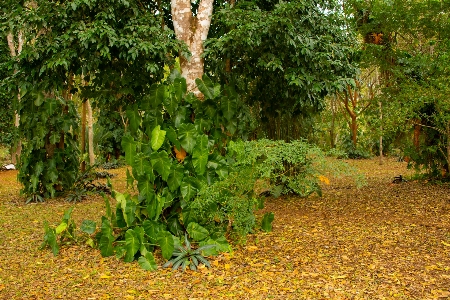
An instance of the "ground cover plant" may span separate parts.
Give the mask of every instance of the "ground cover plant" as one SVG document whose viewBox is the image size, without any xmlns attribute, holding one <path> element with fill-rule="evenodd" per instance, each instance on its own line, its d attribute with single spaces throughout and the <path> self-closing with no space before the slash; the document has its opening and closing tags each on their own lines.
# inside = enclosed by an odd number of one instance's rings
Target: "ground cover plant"
<svg viewBox="0 0 450 300">
<path fill-rule="evenodd" d="M 257 232 L 249 236 L 246 244 L 233 246 L 233 251 L 209 259 L 213 268 L 200 267 L 198 272 L 190 271 L 182 272 L 160 267 L 154 272 L 145 271 L 136 263 L 126 263 L 113 257 L 103 258 L 99 252 L 82 243 L 61 247 L 59 256 L 54 257 L 50 250 L 37 250 L 42 242 L 44 219 L 51 224 L 60 224 L 64 211 L 74 205 L 64 201 L 50 200 L 44 204 L 24 205 L 24 199 L 19 196 L 20 187 L 16 182 L 16 171 L 0 172 L 0 294 L 7 299 L 73 299 L 77 298 L 108 299 L 186 299 L 194 298 L 245 299 L 444 299 L 449 296 L 450 260 L 450 209 L 449 187 L 445 185 L 432 185 L 414 180 L 399 184 L 391 184 L 394 177 L 400 174 L 407 178 L 412 178 L 404 162 L 397 162 L 392 159 L 380 167 L 376 160 L 353 161 L 351 164 L 366 173 L 368 185 L 357 190 L 348 179 L 331 180 L 330 185 L 323 184 L 323 198 L 313 195 L 308 198 L 284 197 L 266 200 L 265 209 L 258 214 L 259 219 L 265 212 L 272 211 L 276 214 L 272 232 Z M 97 220 L 105 213 L 104 200 L 98 196 L 94 196 L 76 204 L 71 217 L 77 225 L 87 218 Z M 119 175 L 111 180 L 118 191 L 126 192 L 126 169 L 109 170 Z M 158 252 L 154 257 L 160 266 L 164 261 Z"/>
</svg>

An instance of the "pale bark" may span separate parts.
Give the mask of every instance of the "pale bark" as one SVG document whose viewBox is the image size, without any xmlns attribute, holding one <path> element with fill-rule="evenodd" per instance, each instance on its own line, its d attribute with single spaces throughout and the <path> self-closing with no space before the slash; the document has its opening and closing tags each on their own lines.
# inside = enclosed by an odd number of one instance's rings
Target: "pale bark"
<svg viewBox="0 0 450 300">
<path fill-rule="evenodd" d="M 206 39 L 208 34 L 212 16 L 213 8 L 213 0 L 201 0 L 198 8 L 196 17 L 192 16 L 191 4 L 191 0 L 171 0 L 171 7 L 174 29 L 177 39 L 185 42 L 191 54 L 190 58 L 182 56 L 180 58 L 180 64 L 182 71 L 182 76 L 186 78 L 188 91 L 192 91 L 199 98 L 201 95 L 200 91 L 196 88 L 195 79 L 202 77 L 204 70 L 204 59 L 201 57 L 204 52 L 204 48 L 203 43 Z"/>
<path fill-rule="evenodd" d="M 382 112 L 382 103 L 383 102 L 379 101 L 380 123 L 380 129 L 379 146 L 379 153 L 380 159 L 379 164 L 382 165 L 383 163 L 383 128 L 382 121 L 383 117 Z"/>
<path fill-rule="evenodd" d="M 81 155 L 82 159 L 81 168 L 81 172 L 85 172 L 86 168 L 86 163 L 84 159 L 84 155 L 86 152 L 86 138 L 85 140 L 86 132 L 86 115 L 87 105 L 87 101 L 84 101 L 82 104 L 82 112 L 81 139 Z"/>
<path fill-rule="evenodd" d="M 88 142 L 89 148 L 88 146 L 89 158 L 90 166 L 93 166 L 95 163 L 95 159 L 93 142 L 94 138 L 93 127 L 93 119 L 92 108 L 90 104 L 89 100 L 86 100 L 87 105 L 87 109 L 88 133 Z"/>
<path fill-rule="evenodd" d="M 14 37 L 12 33 L 8 33 L 7 38 L 7 42 L 10 50 L 10 54 L 13 58 L 19 55 L 22 51 L 24 41 L 23 38 L 23 32 L 19 30 L 18 37 L 17 49 L 14 41 Z M 19 161 L 22 148 L 22 144 L 19 138 L 16 143 L 12 147 L 11 155 L 12 163 L 15 164 Z M 20 115 L 16 109 L 15 114 L 14 126 L 19 129 L 20 121 Z M 18 90 L 17 98 L 20 103 L 20 90 Z"/>
</svg>

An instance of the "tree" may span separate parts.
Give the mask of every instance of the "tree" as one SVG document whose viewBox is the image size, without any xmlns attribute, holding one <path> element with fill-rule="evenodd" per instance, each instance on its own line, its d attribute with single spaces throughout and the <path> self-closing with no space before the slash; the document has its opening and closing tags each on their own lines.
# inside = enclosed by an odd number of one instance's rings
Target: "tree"
<svg viewBox="0 0 450 300">
<path fill-rule="evenodd" d="M 204 60 L 203 56 L 204 50 L 203 44 L 208 35 L 210 25 L 213 11 L 213 0 L 200 0 L 195 15 L 193 13 L 190 0 L 171 0 L 171 6 L 173 26 L 177 38 L 186 44 L 190 53 L 190 57 L 185 53 L 181 53 L 180 58 L 180 63 L 183 77 L 185 77 L 187 82 L 188 90 L 193 91 L 196 96 L 200 96 L 200 91 L 196 88 L 195 79 L 202 78 L 204 70 Z"/>
<path fill-rule="evenodd" d="M 234 7 L 226 7 L 216 13 L 211 26 L 213 34 L 206 44 L 207 72 L 213 74 L 223 82 L 235 84 L 238 91 L 245 96 L 247 102 L 254 110 L 261 122 L 262 130 L 269 138 L 289 140 L 299 138 L 307 132 L 308 119 L 323 109 L 325 95 L 344 88 L 353 81 L 356 71 L 353 56 L 355 40 L 351 32 L 345 30 L 337 3 L 332 1 L 305 1 L 298 0 L 287 2 L 269 1 L 237 2 Z M 231 60 L 231 72 L 226 71 L 227 59 Z"/>
</svg>

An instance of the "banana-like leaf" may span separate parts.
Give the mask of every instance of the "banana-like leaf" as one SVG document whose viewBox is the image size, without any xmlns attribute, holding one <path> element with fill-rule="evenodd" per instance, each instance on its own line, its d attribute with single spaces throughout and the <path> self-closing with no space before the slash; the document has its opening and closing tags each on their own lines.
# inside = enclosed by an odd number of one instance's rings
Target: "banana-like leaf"
<svg viewBox="0 0 450 300">
<path fill-rule="evenodd" d="M 157 243 L 158 237 L 158 233 L 164 231 L 165 229 L 164 225 L 156 221 L 152 220 L 146 220 L 143 222 L 143 226 L 145 233 L 149 238 L 152 244 L 153 243 Z"/>
<path fill-rule="evenodd" d="M 113 232 L 112 229 L 110 221 L 107 218 L 103 217 L 102 218 L 101 235 L 99 243 L 99 247 L 101 254 L 103 257 L 107 257 L 113 255 L 113 248 L 112 244 L 114 240 Z"/>
<path fill-rule="evenodd" d="M 137 153 L 135 157 L 132 165 L 133 169 L 133 173 L 137 176 L 135 177 L 140 177 L 144 176 L 153 172 L 153 169 L 150 162 L 148 157 L 141 153 Z"/>
<path fill-rule="evenodd" d="M 180 186 L 181 195 L 185 201 L 189 201 L 190 200 L 197 194 L 198 190 L 193 178 L 189 177 L 185 177 L 182 182 Z"/>
<path fill-rule="evenodd" d="M 193 152 L 192 158 L 192 162 L 195 170 L 198 175 L 202 175 L 204 174 L 206 170 L 206 166 L 208 162 L 208 156 L 209 154 L 207 149 L 198 149 L 201 147 L 196 147 Z"/>
<path fill-rule="evenodd" d="M 237 107 L 236 102 L 234 99 L 230 99 L 229 97 L 223 97 L 221 100 L 221 109 L 224 117 L 229 121 L 232 119 L 236 112 Z"/>
<path fill-rule="evenodd" d="M 272 223 L 274 219 L 274 215 L 273 212 L 269 212 L 265 214 L 262 220 L 261 228 L 265 231 L 268 232 L 272 231 Z"/>
</svg>

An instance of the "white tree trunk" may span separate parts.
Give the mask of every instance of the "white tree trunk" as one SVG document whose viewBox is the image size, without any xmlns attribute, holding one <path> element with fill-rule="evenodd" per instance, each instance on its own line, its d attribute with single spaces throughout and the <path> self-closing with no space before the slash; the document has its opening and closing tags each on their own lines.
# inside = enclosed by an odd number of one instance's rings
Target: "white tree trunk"
<svg viewBox="0 0 450 300">
<path fill-rule="evenodd" d="M 13 58 L 17 56 L 21 53 L 23 46 L 24 41 L 23 38 L 23 32 L 19 30 L 18 37 L 17 49 L 14 41 L 14 37 L 12 33 L 8 33 L 7 38 L 8 45 L 10 50 L 11 57 L 13 57 Z M 12 163 L 16 165 L 20 157 L 22 146 L 21 141 L 22 140 L 18 139 L 16 145 L 15 143 L 12 147 L 11 155 Z M 15 112 L 15 120 L 14 124 L 16 128 L 18 128 L 20 124 L 20 114 L 19 116 L 17 109 Z M 18 102 L 20 102 L 20 90 L 18 90 L 17 99 L 18 97 Z"/>
<path fill-rule="evenodd" d="M 94 147 L 93 142 L 94 138 L 93 127 L 93 119 L 92 108 L 90 104 L 89 100 L 86 100 L 87 106 L 87 111 L 88 117 L 87 115 L 88 127 L 88 141 L 89 149 L 88 147 L 89 156 L 90 166 L 93 166 L 95 163 Z"/>
<path fill-rule="evenodd" d="M 213 0 L 201 0 L 198 9 L 196 18 L 192 15 L 191 4 L 191 0 L 171 0 L 171 10 L 174 29 L 177 39 L 186 43 L 191 53 L 191 58 L 180 56 L 180 63 L 182 71 L 182 74 L 186 79 L 188 91 L 192 91 L 197 97 L 201 96 L 200 91 L 196 88 L 195 79 L 202 77 L 204 69 L 204 60 L 201 56 L 204 52 L 203 42 L 206 40 L 211 22 L 213 7 Z"/>
</svg>

